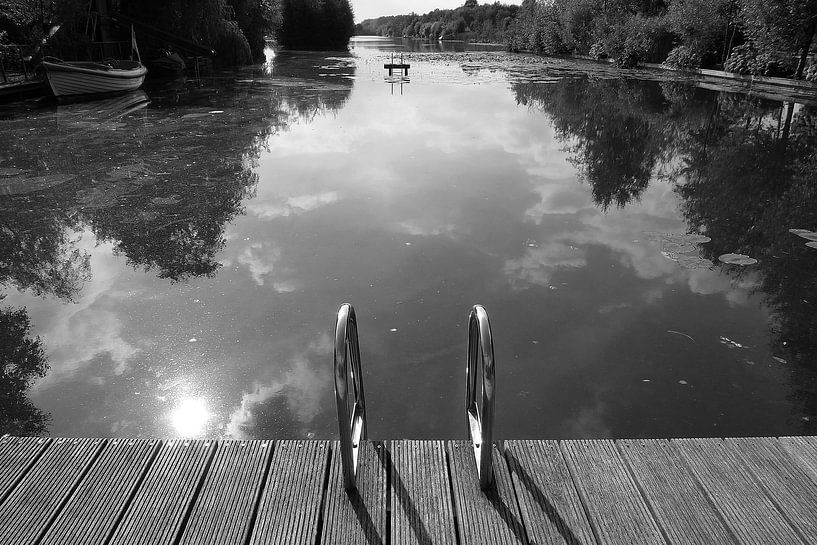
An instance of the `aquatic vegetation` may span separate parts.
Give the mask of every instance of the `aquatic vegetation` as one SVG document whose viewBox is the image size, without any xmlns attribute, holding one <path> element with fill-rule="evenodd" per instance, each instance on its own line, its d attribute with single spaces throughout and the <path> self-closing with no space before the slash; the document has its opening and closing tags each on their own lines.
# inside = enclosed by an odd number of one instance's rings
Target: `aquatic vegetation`
<svg viewBox="0 0 817 545">
<path fill-rule="evenodd" d="M 789 229 L 789 232 L 807 240 L 812 241 L 817 241 L 817 233 L 809 230 L 801 229 Z"/>
<path fill-rule="evenodd" d="M 757 264 L 758 260 L 753 258 L 746 255 L 730 253 L 728 254 L 719 255 L 718 260 L 726 264 L 742 266 L 747 266 Z"/>
</svg>

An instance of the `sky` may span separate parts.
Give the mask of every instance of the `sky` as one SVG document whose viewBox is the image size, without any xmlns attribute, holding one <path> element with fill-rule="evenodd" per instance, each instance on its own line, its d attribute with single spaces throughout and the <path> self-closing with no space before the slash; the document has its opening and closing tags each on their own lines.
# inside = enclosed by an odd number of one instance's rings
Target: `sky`
<svg viewBox="0 0 817 545">
<path fill-rule="evenodd" d="M 413 12 L 420 14 L 426 13 L 435 9 L 453 9 L 464 4 L 466 0 L 351 0 L 355 15 L 355 22 L 360 22 L 364 20 L 386 15 L 392 15 L 407 14 Z M 499 0 L 503 3 L 520 4 L 522 0 Z M 480 5 L 490 0 L 479 0 Z"/>
</svg>

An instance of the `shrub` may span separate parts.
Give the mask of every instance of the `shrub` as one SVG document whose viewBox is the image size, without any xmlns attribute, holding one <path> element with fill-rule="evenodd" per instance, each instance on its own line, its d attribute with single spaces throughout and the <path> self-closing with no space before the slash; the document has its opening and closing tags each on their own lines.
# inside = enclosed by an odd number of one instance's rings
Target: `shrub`
<svg viewBox="0 0 817 545">
<path fill-rule="evenodd" d="M 661 50 L 665 48 L 669 38 L 669 33 L 663 20 L 658 17 L 646 17 L 639 15 L 633 15 L 623 21 L 615 23 L 609 26 L 606 35 L 602 40 L 606 52 L 615 59 L 617 65 L 624 68 L 637 66 L 639 62 L 657 60 L 661 58 Z"/>
<path fill-rule="evenodd" d="M 811 82 L 817 82 L 817 63 L 812 63 L 804 72 L 804 79 Z"/>
<path fill-rule="evenodd" d="M 743 44 L 732 49 L 731 53 L 724 64 L 724 69 L 733 73 L 769 76 L 781 76 L 790 75 L 794 72 L 796 61 L 792 59 L 774 52 L 760 52 L 750 44 Z"/>
<path fill-rule="evenodd" d="M 600 60 L 610 58 L 606 51 L 604 45 L 601 41 L 597 41 L 590 46 L 589 54 L 592 58 L 596 60 Z"/>
<path fill-rule="evenodd" d="M 698 69 L 701 65 L 701 56 L 691 47 L 684 45 L 679 45 L 672 49 L 663 63 L 664 66 L 672 68 L 691 69 Z"/>
</svg>

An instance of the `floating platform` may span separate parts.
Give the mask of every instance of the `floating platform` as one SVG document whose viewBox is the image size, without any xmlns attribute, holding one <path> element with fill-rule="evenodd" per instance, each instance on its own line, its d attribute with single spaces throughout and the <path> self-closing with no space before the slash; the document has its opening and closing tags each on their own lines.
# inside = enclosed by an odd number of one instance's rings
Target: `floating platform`
<svg viewBox="0 0 817 545">
<path fill-rule="evenodd" d="M 408 76 L 409 74 L 410 64 L 399 62 L 401 63 L 385 63 L 383 68 L 388 70 L 388 75 L 392 77 L 394 70 L 402 71 L 404 76 Z"/>
<path fill-rule="evenodd" d="M 512 544 L 817 543 L 817 437 L 642 440 L 507 441 L 494 445 L 494 485 L 485 491 L 480 489 L 472 446 L 469 441 L 365 441 L 360 444 L 356 491 L 344 490 L 338 442 L 323 441 L 239 441 L 3 437 L 0 441 L 0 544 L 125 545 L 396 544 Z"/>
</svg>

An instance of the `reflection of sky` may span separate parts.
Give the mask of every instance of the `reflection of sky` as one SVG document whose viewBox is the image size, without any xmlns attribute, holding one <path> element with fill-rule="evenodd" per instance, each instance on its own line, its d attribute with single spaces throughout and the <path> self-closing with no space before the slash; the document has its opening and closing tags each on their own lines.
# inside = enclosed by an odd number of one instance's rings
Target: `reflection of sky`
<svg viewBox="0 0 817 545">
<path fill-rule="evenodd" d="M 214 435 L 238 437 L 330 437 L 335 431 L 329 334 L 338 304 L 350 300 L 357 307 L 372 437 L 459 437 L 464 434 L 462 408 L 466 318 L 470 304 L 483 303 L 491 315 L 497 351 L 499 436 L 546 437 L 731 434 L 794 431 L 784 369 L 767 353 L 767 319 L 750 273 L 737 283 L 716 270 L 686 270 L 664 257 L 646 232 L 686 232 L 670 182 L 655 180 L 639 201 L 621 210 L 599 211 L 543 113 L 517 105 L 506 83 L 476 78 L 471 85 L 424 82 L 421 61 L 402 96 L 393 96 L 385 83 L 363 74 L 344 109 L 294 123 L 289 130 L 270 136 L 256 166 L 260 179 L 254 196 L 244 203 L 246 214 L 227 226 L 227 245 L 219 257 L 222 267 L 215 278 L 173 284 L 132 268 L 106 244 L 97 244 L 87 232 L 79 244 L 92 253 L 92 278 L 74 304 L 13 294 L 5 302 L 26 307 L 48 350 L 52 372 L 36 385 L 31 397 L 37 406 L 52 413 L 54 435 Z M 433 70 L 457 72 L 457 66 L 435 66 Z"/>
</svg>

